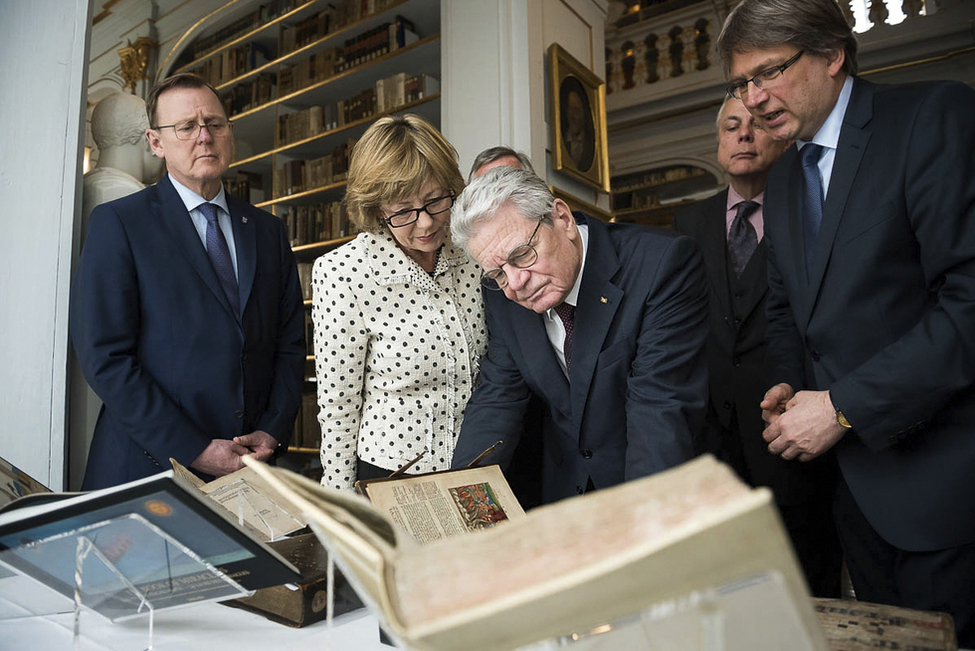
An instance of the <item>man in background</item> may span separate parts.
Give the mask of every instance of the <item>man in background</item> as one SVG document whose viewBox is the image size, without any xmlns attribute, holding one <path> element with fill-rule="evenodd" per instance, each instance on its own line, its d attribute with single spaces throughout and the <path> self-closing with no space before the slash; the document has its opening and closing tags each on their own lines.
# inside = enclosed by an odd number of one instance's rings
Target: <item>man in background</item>
<svg viewBox="0 0 975 651">
<path fill-rule="evenodd" d="M 505 146 L 496 146 L 484 150 L 475 157 L 468 179 L 469 182 L 498 166 L 512 167 L 527 170 L 536 173 L 528 157 L 522 153 Z"/>
<path fill-rule="evenodd" d="M 774 376 L 761 406 L 768 426 L 763 435 L 772 454 L 807 462 L 834 450 L 841 470 L 833 510 L 857 599 L 953 614 L 960 646 L 975 647 L 975 400 L 975 107 L 975 90 L 951 81 L 883 87 L 857 78 L 857 41 L 836 0 L 745 0 L 729 14 L 719 39 L 731 96 L 740 98 L 759 125 L 778 141 L 796 140 L 769 173 L 764 206 L 769 253 L 768 356 Z"/>
<path fill-rule="evenodd" d="M 83 485 L 84 491 L 127 482 L 168 469 L 171 457 L 206 479 L 239 470 L 244 454 L 265 460 L 288 443 L 300 399 L 304 365 L 304 309 L 294 260 L 280 219 L 227 196 L 221 182 L 233 155 L 232 126 L 214 89 L 196 76 L 184 74 L 167 79 L 151 89 L 145 106 L 150 127 L 144 131 L 154 154 L 165 161 L 169 173 L 153 186 L 94 208 L 72 288 L 70 322 L 73 343 L 88 382 L 104 403 L 96 424 Z"/>
<path fill-rule="evenodd" d="M 655 473 L 683 462 L 691 456 L 691 434 L 702 425 L 706 392 L 706 368 L 703 348 L 707 329 L 707 293 L 704 266 L 694 241 L 630 224 L 607 224 L 571 210 L 537 176 L 524 170 L 500 167 L 472 181 L 454 204 L 451 226 L 454 241 L 466 249 L 482 267 L 486 316 L 490 335 L 487 354 L 481 361 L 480 383 L 469 401 L 452 466 L 465 466 L 498 439 L 505 443 L 492 457 L 507 470 L 520 437 L 526 408 L 533 395 L 544 404 L 542 480 L 543 501 L 547 503 Z"/>
<path fill-rule="evenodd" d="M 767 251 L 764 239 L 763 200 L 767 172 L 790 143 L 772 139 L 756 122 L 739 100 L 726 98 L 717 116 L 718 162 L 730 177 L 730 187 L 676 214 L 674 230 L 692 237 L 700 244 L 708 275 L 710 328 L 707 343 L 709 402 L 703 437 L 694 451 L 711 453 L 731 466 L 749 485 L 770 487 L 814 595 L 822 597 L 840 597 L 841 554 L 832 519 L 831 500 L 835 484 L 835 461 L 830 454 L 807 464 L 795 460 L 787 461 L 769 454 L 761 432 L 765 429 L 759 405 L 768 385 L 765 364 L 766 337 Z"/>
</svg>

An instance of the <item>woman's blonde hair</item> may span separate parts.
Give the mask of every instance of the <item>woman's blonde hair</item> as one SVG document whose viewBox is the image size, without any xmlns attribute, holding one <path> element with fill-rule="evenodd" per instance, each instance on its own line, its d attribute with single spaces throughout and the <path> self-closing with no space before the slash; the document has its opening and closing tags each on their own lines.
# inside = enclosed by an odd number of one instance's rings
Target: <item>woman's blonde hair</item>
<svg viewBox="0 0 975 651">
<path fill-rule="evenodd" d="M 445 190 L 458 196 L 464 188 L 464 181 L 459 169 L 457 152 L 434 126 L 419 116 L 408 115 L 383 117 L 370 126 L 354 147 L 351 157 L 345 201 L 349 218 L 360 230 L 376 233 L 383 231 L 384 223 L 381 207 L 420 193 L 424 185 L 432 180 L 440 184 Z"/>
</svg>

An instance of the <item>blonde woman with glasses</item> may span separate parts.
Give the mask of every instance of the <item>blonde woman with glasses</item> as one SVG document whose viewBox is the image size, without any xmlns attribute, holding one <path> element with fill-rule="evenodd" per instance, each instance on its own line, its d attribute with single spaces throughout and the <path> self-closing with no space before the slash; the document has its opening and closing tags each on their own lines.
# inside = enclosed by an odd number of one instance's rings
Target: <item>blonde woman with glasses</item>
<svg viewBox="0 0 975 651">
<path fill-rule="evenodd" d="M 381 118 L 369 128 L 353 150 L 345 199 L 350 220 L 361 232 L 353 241 L 318 258 L 313 269 L 313 323 L 324 485 L 349 490 L 356 480 L 384 476 L 426 451 L 409 472 L 427 472 L 448 469 L 467 403 L 477 378 L 479 357 L 485 350 L 487 340 L 479 281 L 480 270 L 468 255 L 450 242 L 450 208 L 464 186 L 455 150 L 433 126 L 415 115 Z"/>
</svg>

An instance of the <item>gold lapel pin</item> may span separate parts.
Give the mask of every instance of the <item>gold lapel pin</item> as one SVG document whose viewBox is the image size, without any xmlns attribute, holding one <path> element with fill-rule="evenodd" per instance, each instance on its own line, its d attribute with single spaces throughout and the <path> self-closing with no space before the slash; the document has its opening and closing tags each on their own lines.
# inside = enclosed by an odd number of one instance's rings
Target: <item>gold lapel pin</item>
<svg viewBox="0 0 975 651">
<path fill-rule="evenodd" d="M 607 305 L 608 301 L 607 297 L 603 296 L 600 297 L 600 302 Z"/>
</svg>

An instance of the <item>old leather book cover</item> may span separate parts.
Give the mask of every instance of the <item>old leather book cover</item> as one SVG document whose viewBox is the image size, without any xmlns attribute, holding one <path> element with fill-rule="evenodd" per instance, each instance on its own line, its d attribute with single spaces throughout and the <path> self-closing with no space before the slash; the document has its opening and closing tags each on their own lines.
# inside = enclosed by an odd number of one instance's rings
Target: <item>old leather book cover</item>
<svg viewBox="0 0 975 651">
<path fill-rule="evenodd" d="M 268 544 L 301 571 L 301 580 L 296 589 L 294 584 L 281 585 L 257 590 L 253 596 L 225 602 L 227 606 L 239 607 L 263 615 L 269 619 L 286 625 L 299 628 L 325 619 L 327 612 L 327 552 L 313 533 L 305 533 Z M 336 567 L 334 579 L 334 617 L 364 606 L 361 601 L 340 571 Z"/>
</svg>

